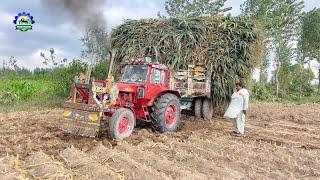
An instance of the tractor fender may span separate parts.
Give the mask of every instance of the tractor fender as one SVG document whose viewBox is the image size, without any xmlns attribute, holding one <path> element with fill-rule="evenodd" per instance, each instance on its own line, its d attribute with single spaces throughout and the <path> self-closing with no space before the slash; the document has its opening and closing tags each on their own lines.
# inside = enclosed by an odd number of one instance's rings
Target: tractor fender
<svg viewBox="0 0 320 180">
<path fill-rule="evenodd" d="M 125 107 L 117 107 L 116 110 L 121 109 L 119 108 L 124 108 L 129 110 L 133 112 L 134 114 L 134 109 L 133 108 L 128 106 L 123 106 Z"/>
<path fill-rule="evenodd" d="M 168 93 L 171 94 L 175 95 L 176 96 L 180 99 L 181 97 L 180 93 L 177 91 L 171 90 L 167 90 L 165 91 L 164 91 L 160 93 L 148 102 L 147 106 L 152 106 L 153 105 L 155 100 L 159 97 L 163 95 Z"/>
</svg>

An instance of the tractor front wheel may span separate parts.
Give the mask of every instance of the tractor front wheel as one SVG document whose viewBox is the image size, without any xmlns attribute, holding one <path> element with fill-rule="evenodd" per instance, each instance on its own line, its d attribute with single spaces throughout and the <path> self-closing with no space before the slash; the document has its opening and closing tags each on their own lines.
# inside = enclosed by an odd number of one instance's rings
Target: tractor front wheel
<svg viewBox="0 0 320 180">
<path fill-rule="evenodd" d="M 164 94 L 157 99 L 152 109 L 152 114 L 153 124 L 156 130 L 162 133 L 164 132 L 171 131 L 175 131 L 179 129 L 181 122 L 181 118 L 180 120 L 181 114 L 180 103 L 178 97 L 172 94 Z"/>
<path fill-rule="evenodd" d="M 123 140 L 123 139 L 128 137 L 132 134 L 135 124 L 135 117 L 132 111 L 126 108 L 121 108 L 117 110 L 116 111 L 111 117 L 109 121 L 109 132 L 111 137 L 115 140 Z"/>
</svg>

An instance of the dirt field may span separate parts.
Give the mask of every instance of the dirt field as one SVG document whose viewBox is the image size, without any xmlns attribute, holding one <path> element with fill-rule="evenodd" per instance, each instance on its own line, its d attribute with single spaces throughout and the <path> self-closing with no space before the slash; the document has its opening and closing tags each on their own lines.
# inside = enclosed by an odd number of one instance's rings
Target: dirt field
<svg viewBox="0 0 320 180">
<path fill-rule="evenodd" d="M 104 137 L 97 139 L 71 137 L 63 134 L 57 127 L 60 121 L 62 110 L 58 109 L 54 110 L 0 114 L 0 179 L 42 179 L 46 178 L 53 179 L 223 179 L 290 179 L 294 178 L 313 179 L 320 179 L 320 105 L 285 105 L 269 104 L 265 105 L 252 105 L 246 125 L 246 135 L 242 137 L 235 137 L 231 135 L 232 129 L 231 122 L 220 118 L 216 118 L 210 122 L 192 118 L 184 118 L 181 132 L 160 134 L 146 127 L 137 128 L 134 133 L 129 139 L 117 144 Z"/>
</svg>

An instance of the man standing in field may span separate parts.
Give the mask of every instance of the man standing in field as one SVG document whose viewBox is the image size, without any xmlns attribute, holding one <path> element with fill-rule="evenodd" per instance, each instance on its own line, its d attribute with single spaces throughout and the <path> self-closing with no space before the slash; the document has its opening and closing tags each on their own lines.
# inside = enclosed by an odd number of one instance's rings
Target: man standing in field
<svg viewBox="0 0 320 180">
<path fill-rule="evenodd" d="M 244 134 L 245 118 L 247 112 L 249 100 L 249 95 L 248 90 L 244 88 L 242 83 L 236 83 L 236 89 L 234 93 L 232 94 L 231 98 L 231 102 L 227 110 L 224 115 L 224 117 L 231 118 L 235 128 L 234 132 L 236 136 L 241 136 Z"/>
</svg>

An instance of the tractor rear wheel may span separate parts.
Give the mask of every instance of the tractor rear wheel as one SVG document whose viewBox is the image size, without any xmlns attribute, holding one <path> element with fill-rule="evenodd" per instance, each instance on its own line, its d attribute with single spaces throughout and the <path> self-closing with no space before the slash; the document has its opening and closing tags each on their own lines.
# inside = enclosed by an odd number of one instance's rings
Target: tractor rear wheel
<svg viewBox="0 0 320 180">
<path fill-rule="evenodd" d="M 203 118 L 207 120 L 211 120 L 213 116 L 213 105 L 210 99 L 206 98 L 203 100 L 202 107 L 202 112 Z"/>
<path fill-rule="evenodd" d="M 132 134 L 135 124 L 135 117 L 132 111 L 126 108 L 120 108 L 114 112 L 109 121 L 109 132 L 111 137 L 115 140 L 123 140 L 123 139 L 128 137 Z"/>
<path fill-rule="evenodd" d="M 201 98 L 197 98 L 195 101 L 194 109 L 195 117 L 198 118 L 202 118 L 202 109 L 203 103 Z"/>
<path fill-rule="evenodd" d="M 175 131 L 179 129 L 181 122 L 181 118 L 180 120 L 181 115 L 181 111 L 180 104 L 178 97 L 172 94 L 165 94 L 157 98 L 157 99 L 152 108 L 152 116 L 153 124 L 156 130 L 162 133 L 164 132 L 171 131 Z"/>
</svg>

